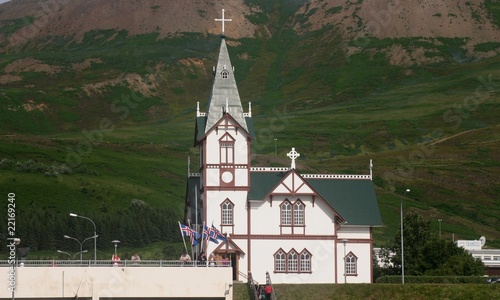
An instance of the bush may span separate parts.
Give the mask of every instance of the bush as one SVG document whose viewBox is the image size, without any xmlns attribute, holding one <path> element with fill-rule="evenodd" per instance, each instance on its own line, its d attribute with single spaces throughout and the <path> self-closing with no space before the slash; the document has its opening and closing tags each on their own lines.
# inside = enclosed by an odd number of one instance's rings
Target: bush
<svg viewBox="0 0 500 300">
<path fill-rule="evenodd" d="M 485 283 L 485 276 L 405 276 L 405 283 L 418 284 L 476 284 Z M 376 279 L 376 283 L 395 284 L 401 284 L 402 280 L 401 276 L 383 276 Z"/>
</svg>

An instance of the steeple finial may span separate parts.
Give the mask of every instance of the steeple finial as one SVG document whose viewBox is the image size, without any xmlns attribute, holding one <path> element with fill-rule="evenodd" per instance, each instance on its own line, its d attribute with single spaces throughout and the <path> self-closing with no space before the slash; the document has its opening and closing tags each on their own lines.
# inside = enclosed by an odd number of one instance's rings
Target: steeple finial
<svg viewBox="0 0 500 300">
<path fill-rule="evenodd" d="M 215 19 L 213 20 L 222 22 L 222 36 L 224 36 L 224 26 L 226 21 L 232 21 L 232 19 L 226 19 L 224 18 L 224 14 L 225 10 L 223 8 L 222 10 L 222 18 L 220 19 Z"/>
</svg>

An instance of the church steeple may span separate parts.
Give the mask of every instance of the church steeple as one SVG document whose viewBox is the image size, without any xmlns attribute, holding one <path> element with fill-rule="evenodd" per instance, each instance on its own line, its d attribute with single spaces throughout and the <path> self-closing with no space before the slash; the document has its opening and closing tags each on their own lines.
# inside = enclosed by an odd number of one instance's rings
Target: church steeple
<svg viewBox="0 0 500 300">
<path fill-rule="evenodd" d="M 221 39 L 221 43 L 217 65 L 214 69 L 214 81 L 208 107 L 207 122 L 205 128 L 205 133 L 207 132 L 220 120 L 224 113 L 228 113 L 246 130 L 248 130 L 236 82 L 234 75 L 234 69 L 232 66 L 225 39 L 224 32 L 222 32 Z M 224 19 L 224 11 L 223 9 L 222 19 L 214 19 L 217 21 L 222 21 L 222 27 L 224 31 L 224 21 L 231 21 L 231 19 Z"/>
</svg>

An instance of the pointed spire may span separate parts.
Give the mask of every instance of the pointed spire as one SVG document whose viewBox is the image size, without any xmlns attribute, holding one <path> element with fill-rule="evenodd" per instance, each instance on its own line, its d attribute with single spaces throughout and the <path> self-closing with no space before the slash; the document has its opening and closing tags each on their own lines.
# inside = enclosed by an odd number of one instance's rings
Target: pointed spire
<svg viewBox="0 0 500 300">
<path fill-rule="evenodd" d="M 214 81 L 208 107 L 207 121 L 205 129 L 205 133 L 209 131 L 218 121 L 221 117 L 221 109 L 226 109 L 225 112 L 229 114 L 246 130 L 248 130 L 235 78 L 224 35 L 222 37 L 221 43 L 217 65 L 214 71 Z M 222 19 L 215 19 L 220 21 L 224 20 L 227 21 L 231 19 L 224 19 L 224 15 Z"/>
</svg>

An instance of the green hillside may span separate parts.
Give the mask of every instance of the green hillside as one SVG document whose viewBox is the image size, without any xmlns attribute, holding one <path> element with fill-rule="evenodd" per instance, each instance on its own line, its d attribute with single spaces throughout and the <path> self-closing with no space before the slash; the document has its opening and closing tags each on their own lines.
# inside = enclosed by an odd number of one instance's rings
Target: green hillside
<svg viewBox="0 0 500 300">
<path fill-rule="evenodd" d="M 255 0 L 264 10 L 249 17 L 256 25 L 273 24 L 279 29 L 269 35 L 262 30 L 253 38 L 227 39 L 244 107 L 251 101 L 256 134 L 253 150 L 253 165 L 288 166 L 286 152 L 294 146 L 301 154 L 297 167 L 304 173 L 369 173 L 369 159 L 373 159 L 375 181 L 384 227 L 374 230 L 375 246 L 381 246 L 393 237 L 398 228 L 400 200 L 404 199 L 405 210 L 417 211 L 430 219 L 437 235 L 438 219 L 442 219 L 442 233 L 445 238 L 474 239 L 486 235 L 488 247 L 500 247 L 500 187 L 499 99 L 500 57 L 482 58 L 470 57 L 461 38 L 418 38 L 378 39 L 370 36 L 357 53 L 347 54 L 344 45 L 359 45 L 355 39 L 346 44 L 336 26 L 328 25 L 319 30 L 300 35 L 285 24 L 292 18 L 297 25 L 304 21 L 295 14 L 300 1 L 289 6 L 266 7 Z M 99 30 L 86 33 L 81 43 L 64 36 L 30 43 L 0 56 L 0 74 L 19 77 L 0 86 L 0 194 L 15 193 L 19 231 L 28 235 L 37 235 L 26 219 L 37 211 L 49 212 L 57 221 L 40 230 L 50 231 L 62 226 L 79 233 L 89 227 L 79 227 L 67 215 L 70 211 L 90 215 L 100 221 L 103 240 L 100 249 L 113 247 L 106 239 L 126 240 L 127 232 L 102 232 L 114 226 L 120 227 L 142 216 L 135 204 L 142 203 L 151 209 L 168 211 L 160 222 L 172 225 L 174 230 L 156 235 L 147 241 L 136 242 L 129 238 L 134 247 L 161 241 L 181 241 L 175 232 L 176 221 L 182 218 L 189 157 L 192 173 L 198 170 L 197 149 L 192 148 L 197 100 L 204 112 L 212 83 L 212 67 L 216 62 L 220 37 L 198 33 L 185 33 L 164 38 L 155 33 L 132 36 L 123 30 Z M 386 52 L 393 46 L 409 49 L 424 47 L 426 56 L 440 56 L 440 63 L 403 66 L 391 64 Z M 53 250 L 64 243 L 55 238 L 49 244 L 37 244 L 36 250 Z M 2 214 L 0 226 L 3 238 L 6 217 Z M 5 70 L 17 63 L 19 72 Z M 479 48 L 496 47 L 486 43 Z M 69 233 L 58 230 L 57 236 Z M 402 197 L 408 187 L 412 191 Z"/>
</svg>

